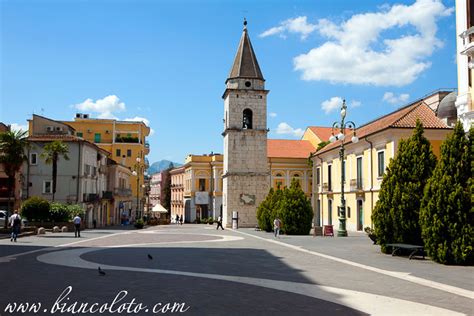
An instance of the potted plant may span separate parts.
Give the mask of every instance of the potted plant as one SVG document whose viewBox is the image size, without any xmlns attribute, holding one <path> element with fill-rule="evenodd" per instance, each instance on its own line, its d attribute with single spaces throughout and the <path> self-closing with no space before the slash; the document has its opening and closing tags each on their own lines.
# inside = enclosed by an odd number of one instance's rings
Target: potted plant
<svg viewBox="0 0 474 316">
<path fill-rule="evenodd" d="M 369 238 L 373 241 L 373 244 L 376 244 L 377 241 L 374 229 L 373 229 L 369 227 L 365 227 L 364 230 L 367 234 Z"/>
<path fill-rule="evenodd" d="M 135 222 L 134 227 L 138 229 L 142 229 L 144 227 L 144 223 L 142 219 L 139 219 Z"/>
</svg>

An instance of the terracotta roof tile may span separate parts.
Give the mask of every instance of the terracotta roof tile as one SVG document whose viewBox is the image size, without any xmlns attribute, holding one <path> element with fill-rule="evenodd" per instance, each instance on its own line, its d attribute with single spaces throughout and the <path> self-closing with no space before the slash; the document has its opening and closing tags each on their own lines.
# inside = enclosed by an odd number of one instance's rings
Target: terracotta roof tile
<svg viewBox="0 0 474 316">
<path fill-rule="evenodd" d="M 267 139 L 267 157 L 276 158 L 308 158 L 310 155 L 315 149 L 309 141 L 305 140 L 293 140 L 271 139 Z"/>
<path fill-rule="evenodd" d="M 425 129 L 449 129 L 449 127 L 440 119 L 435 115 L 434 111 L 429 108 L 423 101 L 420 101 L 395 111 L 368 123 L 356 129 L 356 133 L 359 139 L 383 130 L 389 128 L 415 128 L 417 119 L 420 119 Z M 329 144 L 320 151 L 320 153 L 329 151 L 341 145 L 339 140 L 337 142 Z M 347 133 L 349 137 L 346 137 L 344 143 L 351 143 L 351 134 Z"/>
<path fill-rule="evenodd" d="M 328 141 L 330 137 L 332 134 L 332 127 L 311 126 L 310 126 L 308 128 L 323 141 Z"/>
</svg>

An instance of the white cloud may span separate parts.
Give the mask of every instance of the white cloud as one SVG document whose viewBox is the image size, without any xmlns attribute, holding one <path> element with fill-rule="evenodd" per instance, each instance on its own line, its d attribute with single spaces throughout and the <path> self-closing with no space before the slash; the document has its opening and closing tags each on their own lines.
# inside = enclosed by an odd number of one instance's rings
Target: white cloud
<svg viewBox="0 0 474 316">
<path fill-rule="evenodd" d="M 155 133 L 154 129 L 152 129 L 150 125 L 150 121 L 147 119 L 142 117 L 136 116 L 132 118 L 127 118 L 123 120 L 125 121 L 142 122 L 149 127 L 150 127 L 150 135 L 148 136 L 151 136 Z"/>
<path fill-rule="evenodd" d="M 303 40 L 316 29 L 317 25 L 312 24 L 307 22 L 307 16 L 301 16 L 293 19 L 284 20 L 286 21 L 281 22 L 279 26 L 270 28 L 259 35 L 261 37 L 265 37 L 279 34 L 281 37 L 286 38 L 284 33 L 287 32 L 291 33 L 300 34 L 301 39 Z"/>
<path fill-rule="evenodd" d="M 354 108 L 359 107 L 361 104 L 361 102 L 356 100 L 352 100 L 350 104 L 349 103 L 349 107 Z"/>
<path fill-rule="evenodd" d="M 407 94 L 406 93 L 400 94 L 398 96 L 391 92 L 385 92 L 383 96 L 383 101 L 385 101 L 391 104 L 395 104 L 394 105 L 403 103 L 408 101 L 410 96 Z"/>
<path fill-rule="evenodd" d="M 109 95 L 102 99 L 99 99 L 95 101 L 89 98 L 84 101 L 84 102 L 74 105 L 75 108 L 82 111 L 90 111 L 94 112 L 99 113 L 98 118 L 108 118 L 117 119 L 117 117 L 112 113 L 116 112 L 120 112 L 125 111 L 126 107 L 124 102 L 120 101 L 120 99 L 115 95 Z"/>
<path fill-rule="evenodd" d="M 283 122 L 279 124 L 276 130 L 276 133 L 279 134 L 286 134 L 291 135 L 297 137 L 302 137 L 305 131 L 300 128 L 295 129 L 285 122 Z"/>
<path fill-rule="evenodd" d="M 17 131 L 21 130 L 24 131 L 28 131 L 28 126 L 27 124 L 21 125 L 23 124 L 11 123 L 10 126 L 11 126 L 11 130 L 13 131 Z"/>
<path fill-rule="evenodd" d="M 272 119 L 273 118 L 277 117 L 277 113 L 273 112 L 270 112 L 269 115 Z"/>
<path fill-rule="evenodd" d="M 331 99 L 323 101 L 321 104 L 321 107 L 325 112 L 327 114 L 333 111 L 333 110 L 340 109 L 341 105 L 342 105 L 343 101 L 341 97 L 332 97 Z"/>
<path fill-rule="evenodd" d="M 454 8 L 446 8 L 440 0 L 419 0 L 411 5 L 405 5 L 397 4 L 390 7 L 381 7 L 378 12 L 358 14 L 341 23 L 323 19 L 318 21 L 317 28 L 320 34 L 328 38 L 328 41 L 304 54 L 294 57 L 294 69 L 302 72 L 302 80 L 327 80 L 333 83 L 368 84 L 379 86 L 402 86 L 412 83 L 425 70 L 431 66 L 428 59 L 436 48 L 442 47 L 443 43 L 436 37 L 437 27 L 436 23 L 439 18 L 450 15 Z M 394 36 L 384 34 L 398 34 Z"/>
</svg>

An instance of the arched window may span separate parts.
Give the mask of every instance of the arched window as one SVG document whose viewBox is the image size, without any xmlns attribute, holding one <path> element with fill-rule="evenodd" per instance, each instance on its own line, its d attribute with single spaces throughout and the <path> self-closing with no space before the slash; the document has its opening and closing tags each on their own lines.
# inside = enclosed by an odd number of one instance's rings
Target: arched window
<svg viewBox="0 0 474 316">
<path fill-rule="evenodd" d="M 252 129 L 252 111 L 248 108 L 243 111 L 243 123 L 242 128 L 245 129 Z"/>
</svg>

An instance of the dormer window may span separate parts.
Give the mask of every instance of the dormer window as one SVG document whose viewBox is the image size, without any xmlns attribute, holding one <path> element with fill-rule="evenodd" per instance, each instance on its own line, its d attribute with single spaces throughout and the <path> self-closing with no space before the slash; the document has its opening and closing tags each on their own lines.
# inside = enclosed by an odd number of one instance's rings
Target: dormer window
<svg viewBox="0 0 474 316">
<path fill-rule="evenodd" d="M 252 129 L 252 111 L 249 109 L 245 109 L 243 112 L 243 123 L 242 128 L 245 129 Z"/>
</svg>

